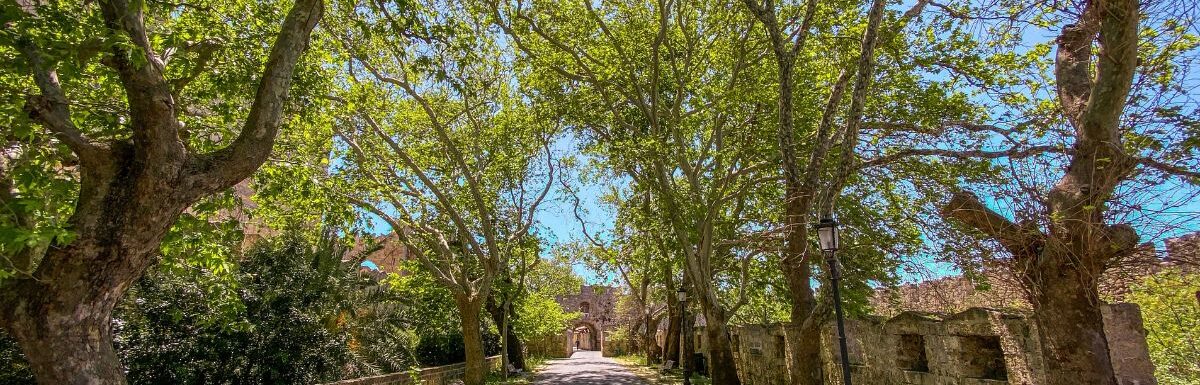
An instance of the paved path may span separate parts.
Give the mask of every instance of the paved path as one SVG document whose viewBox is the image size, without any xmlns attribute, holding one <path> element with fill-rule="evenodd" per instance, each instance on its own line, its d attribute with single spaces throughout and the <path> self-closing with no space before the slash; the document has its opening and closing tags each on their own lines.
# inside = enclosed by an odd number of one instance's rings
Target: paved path
<svg viewBox="0 0 1200 385">
<path fill-rule="evenodd" d="M 645 381 L 635 375 L 622 365 L 607 357 L 602 357 L 600 351 L 577 351 L 569 358 L 548 360 L 546 365 L 535 377 L 533 383 L 537 385 L 648 385 Z"/>
</svg>

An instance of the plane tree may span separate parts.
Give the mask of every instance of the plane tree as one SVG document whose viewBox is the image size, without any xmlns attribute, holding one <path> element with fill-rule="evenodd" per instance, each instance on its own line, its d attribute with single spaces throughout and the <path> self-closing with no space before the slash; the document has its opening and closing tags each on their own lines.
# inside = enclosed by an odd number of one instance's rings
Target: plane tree
<svg viewBox="0 0 1200 385">
<path fill-rule="evenodd" d="M 1136 1 L 1089 1 L 1063 11 L 1041 2 L 1021 11 L 992 11 L 1012 16 L 1011 20 L 1045 20 L 1058 34 L 1053 43 L 1038 44 L 1033 53 L 1043 59 L 1016 85 L 1000 92 L 1016 94 L 1016 89 L 1047 90 L 1020 97 L 996 99 L 997 120 L 996 135 L 1030 145 L 1044 143 L 1043 155 L 1010 167 L 1014 185 L 971 186 L 967 189 L 993 192 L 987 199 L 966 191 L 955 193 L 942 208 L 944 217 L 992 239 L 1009 258 L 1008 264 L 1027 292 L 1046 359 L 1049 384 L 1081 383 L 1116 384 L 1103 324 L 1097 283 L 1104 270 L 1134 253 L 1140 240 L 1139 231 L 1155 231 L 1157 221 L 1171 221 L 1169 212 L 1156 219 L 1146 215 L 1146 210 L 1180 205 L 1180 195 L 1196 184 L 1195 144 L 1194 119 L 1180 114 L 1195 105 L 1185 90 L 1188 57 L 1195 58 L 1195 35 L 1176 25 L 1173 9 L 1146 6 Z M 1011 203 L 1012 211 L 1005 215 L 985 203 L 992 200 Z M 1175 193 L 1155 192 L 1155 185 L 1184 183 Z M 1020 29 L 1003 22 L 996 29 L 1019 35 Z"/>
<path fill-rule="evenodd" d="M 18 342 L 39 382 L 50 384 L 125 383 L 125 376 L 112 344 L 112 310 L 132 284 L 157 260 L 159 244 L 178 217 L 195 202 L 246 179 L 267 159 L 284 118 L 293 76 L 309 44 L 309 35 L 322 15 L 323 1 L 301 0 L 289 5 L 238 3 L 231 6 L 260 12 L 243 13 L 218 29 L 205 26 L 232 9 L 114 0 L 82 3 L 6 2 L 0 15 L 5 107 L 16 118 L 4 134 L 11 147 L 6 147 L 0 196 L 8 208 L 13 201 L 27 201 L 47 187 L 46 197 L 67 197 L 66 202 L 46 200 L 49 205 L 4 212 L 6 227 L 26 236 L 23 242 L 4 242 L 5 278 L 0 284 L 0 323 Z M 33 180 L 51 180 L 55 183 L 30 185 Z M 212 59 L 231 54 L 228 60 Z"/>
</svg>

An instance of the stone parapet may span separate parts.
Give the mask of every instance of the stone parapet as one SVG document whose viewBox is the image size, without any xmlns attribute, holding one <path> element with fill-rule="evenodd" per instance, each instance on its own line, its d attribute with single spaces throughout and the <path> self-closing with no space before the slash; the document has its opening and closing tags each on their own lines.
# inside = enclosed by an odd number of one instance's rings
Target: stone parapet
<svg viewBox="0 0 1200 385">
<path fill-rule="evenodd" d="M 889 319 L 875 318 L 847 320 L 848 352 L 855 384 L 903 385 L 998 384 L 1045 385 L 1044 366 L 1036 328 L 1029 320 L 1021 315 L 983 308 L 972 308 L 952 315 L 907 311 Z M 786 334 L 786 324 L 736 326 L 730 329 L 740 376 L 744 385 L 785 385 L 788 381 Z M 1118 381 L 1122 385 L 1150 385 L 1155 384 L 1139 308 L 1135 305 L 1122 303 L 1104 306 L 1105 328 Z M 839 384 L 841 373 L 836 331 L 834 325 L 827 325 L 823 334 L 824 350 L 822 356 L 827 384 Z"/>
<path fill-rule="evenodd" d="M 462 378 L 466 367 L 466 362 L 448 365 L 418 369 L 411 371 L 344 380 L 324 385 L 449 385 Z M 501 357 L 497 355 L 485 358 L 485 363 L 488 367 L 489 372 L 498 371 L 501 364 Z"/>
</svg>

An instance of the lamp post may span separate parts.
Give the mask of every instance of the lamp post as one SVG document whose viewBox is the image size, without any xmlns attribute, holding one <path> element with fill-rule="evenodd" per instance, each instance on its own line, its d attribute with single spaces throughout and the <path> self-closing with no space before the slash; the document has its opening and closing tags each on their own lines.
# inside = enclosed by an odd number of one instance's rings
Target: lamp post
<svg viewBox="0 0 1200 385">
<path fill-rule="evenodd" d="M 691 338 L 688 331 L 689 324 L 686 310 L 687 292 L 682 286 L 677 291 L 677 298 L 680 304 L 681 318 L 681 323 L 680 332 L 681 336 L 680 341 L 681 346 L 680 351 L 680 364 L 683 371 L 683 385 L 690 385 L 691 366 L 689 361 L 688 352 L 686 352 L 687 338 Z"/>
<path fill-rule="evenodd" d="M 822 219 L 816 227 L 818 234 L 820 248 L 825 255 L 831 278 L 832 291 L 834 300 L 843 377 L 843 384 L 852 385 L 851 373 L 848 358 L 847 342 L 844 323 L 844 318 L 840 293 L 840 268 L 836 253 L 840 245 L 839 222 L 827 217 Z"/>
</svg>

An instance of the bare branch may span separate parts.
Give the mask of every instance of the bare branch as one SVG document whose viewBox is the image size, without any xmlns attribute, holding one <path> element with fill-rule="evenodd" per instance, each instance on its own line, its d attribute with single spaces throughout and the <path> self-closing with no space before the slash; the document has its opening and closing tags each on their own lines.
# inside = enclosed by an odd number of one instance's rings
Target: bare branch
<svg viewBox="0 0 1200 385">
<path fill-rule="evenodd" d="M 1001 158 L 1020 159 L 1050 153 L 1068 153 L 1069 150 L 1060 147 L 1046 146 L 1015 147 L 1005 150 L 996 151 L 978 150 L 918 149 L 907 149 L 862 162 L 859 166 L 860 169 L 888 165 L 911 157 L 928 156 L 934 156 L 961 159 L 994 159 Z"/>
<path fill-rule="evenodd" d="M 1134 158 L 1138 163 L 1143 165 L 1171 175 L 1200 179 L 1200 171 L 1170 164 L 1150 158 L 1142 157 Z"/>
</svg>

